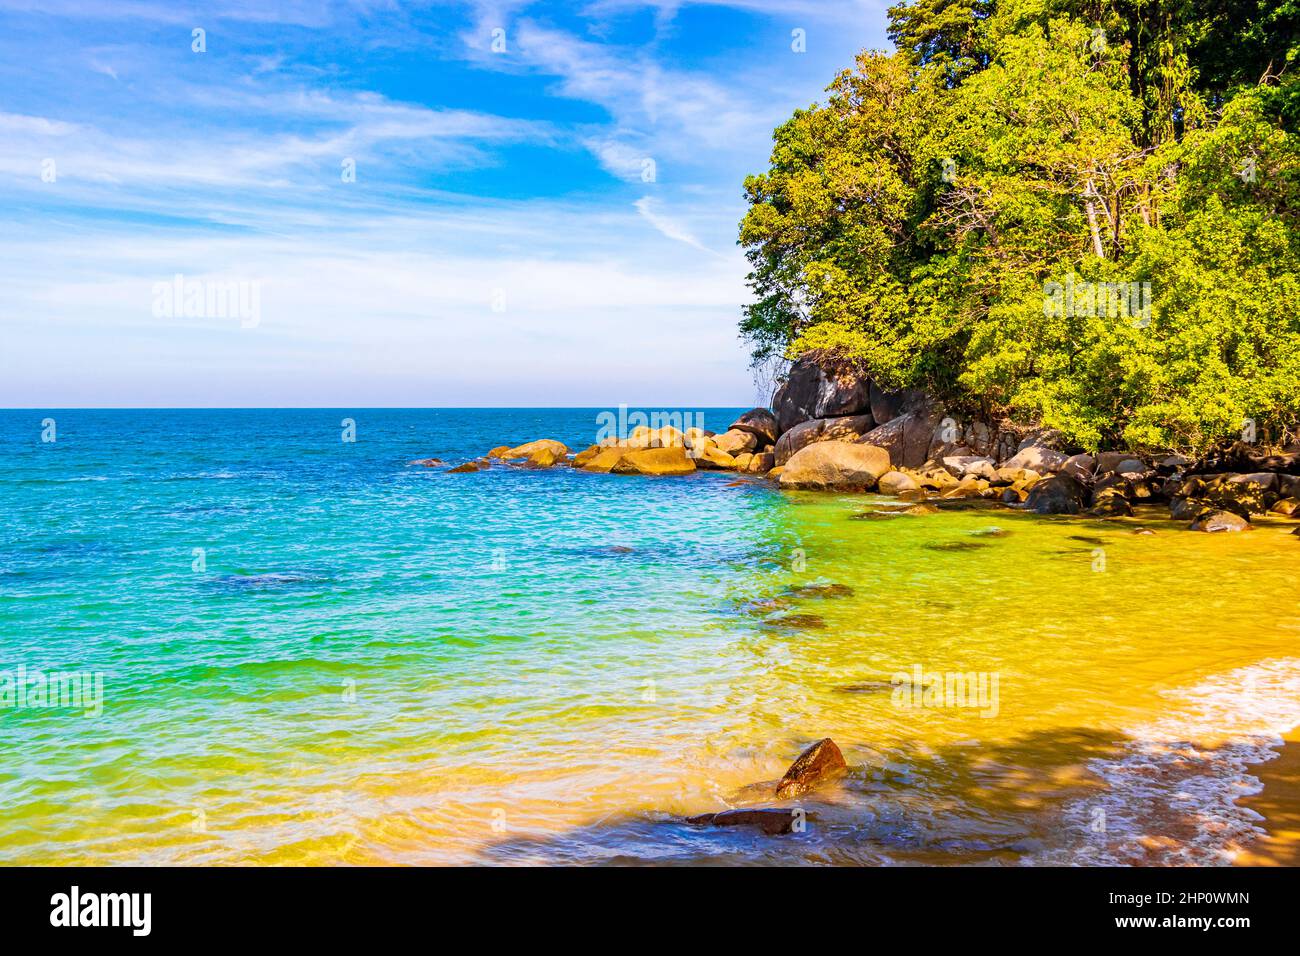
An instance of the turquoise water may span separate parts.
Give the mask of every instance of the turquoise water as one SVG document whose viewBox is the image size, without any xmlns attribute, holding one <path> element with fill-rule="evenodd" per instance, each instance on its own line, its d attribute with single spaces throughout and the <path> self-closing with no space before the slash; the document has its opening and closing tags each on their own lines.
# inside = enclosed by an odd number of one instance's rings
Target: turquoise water
<svg viewBox="0 0 1300 956">
<path fill-rule="evenodd" d="M 579 449 L 595 438 L 597 410 L 71 411 L 0 411 L 0 676 L 61 671 L 103 680 L 98 705 L 0 707 L 0 863 L 839 862 L 1177 862 L 1227 859 L 1254 831 L 1230 801 L 1276 732 L 1300 720 L 1295 540 L 1283 522 L 1240 536 L 1189 535 L 1154 513 L 1128 522 L 1054 521 L 983 508 L 919 517 L 859 517 L 889 504 L 873 496 L 790 494 L 724 472 L 658 479 L 499 467 L 468 475 L 408 464 L 433 455 L 453 464 L 498 445 L 551 436 Z M 855 770 L 842 786 L 812 798 L 819 823 L 796 839 L 687 828 L 680 816 L 744 802 L 743 786 L 775 778 L 805 744 L 834 735 Z M 903 710 L 871 685 L 914 666 L 996 672 L 1003 692 L 996 712 Z M 1182 759 L 1151 756 L 1192 740 L 1203 758 L 1193 775 Z M 1099 838 L 1086 824 L 1098 804 L 1108 809 L 1112 833 Z M 705 410 L 705 427 L 721 431 L 740 410 Z M 342 441 L 344 417 L 355 420 L 355 442 Z M 848 592 L 829 597 L 814 586 L 830 582 Z M 40 440 L 48 416 L 57 441 Z M 1203 743 L 1207 727 L 1228 739 Z"/>
</svg>

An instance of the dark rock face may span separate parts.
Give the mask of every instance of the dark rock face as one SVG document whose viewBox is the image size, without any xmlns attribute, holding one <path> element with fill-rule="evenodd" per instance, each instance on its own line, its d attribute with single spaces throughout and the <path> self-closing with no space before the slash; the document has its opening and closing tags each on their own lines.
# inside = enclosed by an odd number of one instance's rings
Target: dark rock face
<svg viewBox="0 0 1300 956">
<path fill-rule="evenodd" d="M 794 797 L 810 791 L 823 784 L 842 775 L 847 769 L 847 765 L 839 748 L 831 738 L 825 738 L 808 747 L 792 764 L 777 786 L 776 795 L 779 799 Z"/>
<path fill-rule="evenodd" d="M 797 359 L 786 380 L 776 391 L 772 404 L 779 432 L 783 433 L 799 423 L 810 419 L 869 414 L 870 404 L 869 385 L 866 379 L 851 373 L 828 372 L 810 358 Z"/>
<path fill-rule="evenodd" d="M 1129 502 L 1122 494 L 1115 493 L 1100 496 L 1095 500 L 1093 506 L 1089 509 L 1088 514 L 1097 517 L 1127 517 L 1133 515 L 1133 510 Z"/>
<path fill-rule="evenodd" d="M 912 389 L 893 391 L 887 391 L 880 388 L 874 383 L 869 384 L 869 412 L 877 423 L 883 424 L 903 414 L 923 407 L 926 403 L 927 398 L 924 392 Z"/>
<path fill-rule="evenodd" d="M 1170 503 L 1171 520 L 1190 521 L 1207 508 L 1207 504 L 1204 500 L 1195 498 L 1173 498 Z"/>
<path fill-rule="evenodd" d="M 779 426 L 775 415 L 766 408 L 755 408 L 746 412 L 730 425 L 728 430 L 736 430 L 745 431 L 755 435 L 760 439 L 760 444 L 775 444 L 779 436 Z"/>
<path fill-rule="evenodd" d="M 816 819 L 815 814 L 802 812 L 798 809 L 764 808 L 742 808 L 713 813 L 707 813 L 686 818 L 686 823 L 695 826 L 758 826 L 765 835 L 783 835 L 793 832 L 795 823 L 799 818 Z"/>
<path fill-rule="evenodd" d="M 1029 492 L 1025 504 L 1026 510 L 1039 514 L 1047 515 L 1060 514 L 1075 515 L 1082 512 L 1085 494 L 1084 488 L 1078 481 L 1066 474 L 1057 474 L 1052 477 L 1036 483 Z"/>
<path fill-rule="evenodd" d="M 905 414 L 875 428 L 860 438 L 857 442 L 884 449 L 889 455 L 891 464 L 896 468 L 921 468 L 927 460 L 939 418 L 937 411 L 914 411 Z"/>
<path fill-rule="evenodd" d="M 812 419 L 799 423 L 781 435 L 775 444 L 774 459 L 776 465 L 784 465 L 796 452 L 813 443 L 824 441 L 854 441 L 870 432 L 875 425 L 870 415 Z"/>
</svg>

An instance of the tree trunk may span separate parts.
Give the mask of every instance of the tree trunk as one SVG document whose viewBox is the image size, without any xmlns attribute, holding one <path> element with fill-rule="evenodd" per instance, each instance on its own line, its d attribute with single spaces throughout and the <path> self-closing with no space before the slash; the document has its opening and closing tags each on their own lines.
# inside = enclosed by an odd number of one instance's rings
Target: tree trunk
<svg viewBox="0 0 1300 956">
<path fill-rule="evenodd" d="M 1097 214 L 1094 203 L 1094 199 L 1097 195 L 1093 182 L 1089 180 L 1083 191 L 1086 214 L 1095 254 L 1099 258 L 1105 259 L 1105 253 L 1099 229 Z"/>
</svg>

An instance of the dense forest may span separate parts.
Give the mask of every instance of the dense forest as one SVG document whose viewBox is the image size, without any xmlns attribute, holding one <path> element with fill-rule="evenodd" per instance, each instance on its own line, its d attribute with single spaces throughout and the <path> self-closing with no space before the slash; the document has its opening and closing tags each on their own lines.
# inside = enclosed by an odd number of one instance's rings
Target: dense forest
<svg viewBox="0 0 1300 956">
<path fill-rule="evenodd" d="M 1266 441 L 1294 436 L 1300 420 L 1300 80 L 1300 0 L 913 0 L 888 11 L 895 52 L 865 52 L 829 85 L 825 102 L 800 111 L 776 130 L 769 170 L 744 182 L 750 207 L 740 227 L 755 297 L 740 327 L 758 361 L 813 353 L 826 363 L 852 368 L 889 387 L 923 387 L 953 406 L 993 419 L 1041 422 L 1085 448 L 1168 449 L 1195 452 L 1241 437 Z"/>
</svg>

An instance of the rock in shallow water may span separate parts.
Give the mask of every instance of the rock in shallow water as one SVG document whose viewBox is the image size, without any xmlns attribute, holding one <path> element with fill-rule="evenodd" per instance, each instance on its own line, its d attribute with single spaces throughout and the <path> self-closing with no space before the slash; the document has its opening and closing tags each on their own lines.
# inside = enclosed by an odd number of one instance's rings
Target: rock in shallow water
<svg viewBox="0 0 1300 956">
<path fill-rule="evenodd" d="M 1219 532 L 1236 532 L 1253 530 L 1248 520 L 1238 515 L 1225 511 L 1216 511 L 1207 509 L 1197 516 L 1190 526 L 1190 530 L 1214 533 Z"/>
<path fill-rule="evenodd" d="M 801 795 L 842 776 L 847 770 L 847 764 L 840 750 L 831 738 L 823 738 L 809 747 L 795 760 L 777 786 L 776 795 L 780 800 Z"/>
<path fill-rule="evenodd" d="M 1062 514 L 1075 515 L 1083 509 L 1084 493 L 1083 486 L 1075 479 L 1066 474 L 1058 474 L 1052 477 L 1036 483 L 1029 492 L 1025 504 L 1026 510 L 1045 515 Z"/>
<path fill-rule="evenodd" d="M 686 818 L 686 823 L 695 826 L 758 826 L 765 835 L 783 835 L 793 832 L 795 824 L 800 819 L 817 819 L 816 815 L 796 808 L 787 809 L 777 808 L 742 808 L 713 813 L 706 813 Z"/>
<path fill-rule="evenodd" d="M 779 479 L 781 488 L 833 490 L 869 490 L 875 487 L 881 475 L 890 470 L 889 455 L 881 449 L 872 446 L 840 441 L 828 441 L 807 446 L 793 455 L 786 463 Z"/>
</svg>

